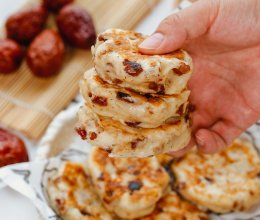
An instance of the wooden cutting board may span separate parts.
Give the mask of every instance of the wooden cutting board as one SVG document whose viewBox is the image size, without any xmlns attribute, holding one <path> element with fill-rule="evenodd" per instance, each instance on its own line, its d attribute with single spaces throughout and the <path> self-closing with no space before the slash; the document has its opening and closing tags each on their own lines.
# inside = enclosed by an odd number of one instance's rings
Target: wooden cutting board
<svg viewBox="0 0 260 220">
<path fill-rule="evenodd" d="M 31 139 L 39 139 L 48 125 L 59 111 L 69 104 L 74 97 L 78 94 L 78 84 L 84 72 L 92 66 L 90 51 L 68 48 L 67 49 L 65 61 L 62 69 L 59 74 L 55 77 L 47 79 L 41 79 L 32 75 L 25 62 L 17 72 L 9 75 L 4 75 L 0 74 L 0 123 L 12 129 L 19 130 Z M 108 28 L 115 27 L 126 29 L 132 29 L 159 0 L 78 0 L 76 2 L 89 11 L 92 15 L 96 26 L 97 32 L 101 32 Z M 52 27 L 54 22 L 52 17 L 48 22 L 48 26 Z M 4 36 L 4 30 L 1 30 L 0 36 Z M 29 1 L 26 8 L 32 3 Z M 31 1 L 35 3 L 35 0 Z"/>
</svg>

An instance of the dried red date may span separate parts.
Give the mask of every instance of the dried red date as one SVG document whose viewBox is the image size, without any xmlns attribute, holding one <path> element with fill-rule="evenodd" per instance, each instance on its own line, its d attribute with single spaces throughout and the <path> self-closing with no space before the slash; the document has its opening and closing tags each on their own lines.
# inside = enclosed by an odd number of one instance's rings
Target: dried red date
<svg viewBox="0 0 260 220">
<path fill-rule="evenodd" d="M 102 35 L 99 35 L 98 38 L 99 41 L 104 41 L 104 43 L 107 39 Z"/>
<path fill-rule="evenodd" d="M 165 123 L 171 125 L 176 125 L 180 123 L 181 122 L 181 118 L 177 116 L 173 117 L 171 117 L 166 120 Z"/>
<path fill-rule="evenodd" d="M 107 100 L 107 98 L 106 97 L 96 96 L 92 99 L 92 102 L 98 105 L 103 106 L 107 106 L 108 105 Z"/>
<path fill-rule="evenodd" d="M 178 75 L 182 75 L 188 72 L 189 70 L 190 72 L 190 66 L 184 63 L 180 63 L 182 64 L 178 67 L 180 68 L 173 68 L 173 71 Z"/>
<path fill-rule="evenodd" d="M 61 34 L 64 38 L 67 41 L 72 45 L 81 48 L 88 49 L 95 43 L 96 39 L 96 33 L 92 18 L 90 14 L 86 11 L 78 6 L 71 4 L 70 4 L 61 9 L 56 19 L 59 30 Z"/>
<path fill-rule="evenodd" d="M 143 70 L 142 66 L 140 66 L 142 65 L 138 63 L 133 61 L 130 61 L 126 59 L 123 62 L 124 67 L 125 65 L 125 69 L 123 70 L 127 71 L 125 72 L 132 76 L 138 76 Z"/>
<path fill-rule="evenodd" d="M 43 6 L 39 5 L 28 10 L 22 11 L 15 14 L 9 17 L 6 23 L 6 29 L 8 38 L 14 39 L 16 41 L 22 44 L 27 44 L 31 42 L 42 30 L 44 27 L 47 17 L 47 12 L 45 8 Z"/>
<path fill-rule="evenodd" d="M 184 113 L 184 104 L 182 104 L 178 109 L 176 113 L 180 115 L 183 115 Z"/>
<path fill-rule="evenodd" d="M 121 92 L 117 92 L 117 99 L 124 101 L 128 103 L 134 103 L 133 99 L 132 98 L 129 94 Z"/>
<path fill-rule="evenodd" d="M 36 37 L 30 46 L 28 50 L 27 57 L 27 63 L 31 70 L 36 76 L 43 77 L 48 77 L 53 75 L 57 73 L 60 69 L 62 65 L 64 56 L 65 49 L 64 48 L 64 44 L 60 36 L 56 31 L 52 30 L 46 30 Z"/>
<path fill-rule="evenodd" d="M 18 45 L 15 41 L 8 39 L 2 39 L 4 40 L 0 40 L 0 73 L 9 73 L 14 71 L 19 68 L 23 58 L 23 51 L 19 44 Z"/>
<path fill-rule="evenodd" d="M 63 7 L 66 5 L 71 3 L 75 1 L 73 0 L 43 0 L 44 6 L 49 10 L 56 13 L 57 12 Z"/>
<path fill-rule="evenodd" d="M 26 162 L 29 160 L 26 148 L 24 143 L 21 139 L 5 130 L 1 128 L 0 129 L 0 167 L 1 167 L 12 164 L 22 162 Z"/>
<path fill-rule="evenodd" d="M 156 82 L 150 82 L 148 86 L 148 88 L 157 92 L 160 94 L 164 94 L 165 90 L 165 89 L 164 85 L 155 83 Z"/>
<path fill-rule="evenodd" d="M 82 140 L 86 140 L 87 138 L 87 131 L 84 129 L 80 127 L 76 127 L 75 130 L 81 137 Z"/>
<path fill-rule="evenodd" d="M 95 132 L 91 132 L 89 133 L 90 135 L 90 140 L 95 140 L 97 138 L 97 134 Z"/>
<path fill-rule="evenodd" d="M 135 127 L 133 128 L 138 127 L 138 125 L 142 122 L 125 122 L 126 125 L 130 127 Z"/>
</svg>

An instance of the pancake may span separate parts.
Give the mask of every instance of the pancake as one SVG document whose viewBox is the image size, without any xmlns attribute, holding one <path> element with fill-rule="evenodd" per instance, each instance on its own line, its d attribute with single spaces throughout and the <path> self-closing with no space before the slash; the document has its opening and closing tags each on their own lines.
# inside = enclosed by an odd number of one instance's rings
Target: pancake
<svg viewBox="0 0 260 220">
<path fill-rule="evenodd" d="M 100 116 L 94 113 L 92 109 L 85 105 L 80 109 L 78 114 L 79 120 L 79 124 L 76 129 L 83 139 L 87 139 L 90 144 L 100 146 L 109 152 L 111 157 L 146 157 L 172 151 L 176 151 L 186 146 L 190 139 L 191 133 L 189 124 L 189 120 L 187 120 L 183 117 L 178 121 L 174 121 L 173 123 L 165 124 L 157 128 L 137 128 L 126 126 L 117 121 L 116 121 L 111 118 Z"/>
<path fill-rule="evenodd" d="M 185 201 L 178 196 L 175 192 L 171 191 L 160 200 L 157 204 L 155 209 L 153 213 L 147 216 L 137 219 L 140 220 L 210 220 L 209 216 L 205 213 L 201 211 L 195 206 Z"/>
<path fill-rule="evenodd" d="M 233 211 L 241 211 L 249 209 L 251 206 L 260 201 L 260 158 L 257 152 L 250 142 L 236 140 L 232 145 L 223 151 L 214 155 L 202 155 L 198 153 L 190 153 L 182 159 L 172 165 L 172 169 L 176 178 L 177 184 L 177 188 L 183 197 L 190 201 L 217 213 L 225 213 Z"/>
<path fill-rule="evenodd" d="M 51 205 L 53 207 L 63 220 L 114 220 L 115 218 L 105 209 L 97 196 L 88 176 L 85 172 L 83 168 L 80 164 L 69 162 L 65 162 L 61 167 L 57 176 L 50 179 L 48 185 L 48 193 Z"/>
<path fill-rule="evenodd" d="M 152 95 L 148 94 L 144 95 L 125 89 L 118 87 L 118 86 L 109 84 L 102 80 L 96 73 L 93 68 L 85 73 L 84 79 L 81 82 L 81 93 L 89 106 L 91 106 L 94 112 L 100 115 L 113 118 L 115 120 L 119 121 L 123 124 L 134 127 L 151 128 L 159 127 L 168 120 L 178 120 L 180 116 L 184 115 L 188 103 L 189 91 L 186 90 L 178 95 Z"/>
<path fill-rule="evenodd" d="M 102 79 L 112 84 L 115 84 L 121 87 L 130 88 L 139 92 L 146 93 L 177 94 L 186 89 L 186 85 L 192 73 L 192 61 L 190 56 L 183 50 L 178 50 L 165 55 L 145 55 L 138 52 L 138 45 L 147 37 L 135 32 L 117 29 L 109 29 L 98 36 L 96 44 L 92 49 L 95 69 Z"/>
<path fill-rule="evenodd" d="M 100 197 L 107 209 L 112 212 L 116 213 L 116 215 L 124 219 L 133 219 L 144 216 L 151 213 L 154 210 L 156 203 L 165 193 L 169 183 L 169 177 L 165 170 L 160 165 L 155 157 L 151 158 L 112 158 L 108 157 L 108 153 L 103 149 L 98 147 L 93 147 L 90 153 L 87 163 L 90 175 Z"/>
</svg>

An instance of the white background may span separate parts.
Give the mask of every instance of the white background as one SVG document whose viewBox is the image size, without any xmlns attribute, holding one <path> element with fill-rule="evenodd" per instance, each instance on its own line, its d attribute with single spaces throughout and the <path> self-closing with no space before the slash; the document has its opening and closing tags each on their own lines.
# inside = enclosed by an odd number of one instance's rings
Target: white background
<svg viewBox="0 0 260 220">
<path fill-rule="evenodd" d="M 8 188 L 4 188 L 3 190 L 0 190 L 0 210 L 1 220 L 40 220 L 36 211 L 30 201 L 20 195 L 14 191 Z M 171 13 L 173 6 L 173 0 L 162 0 L 160 4 L 156 6 L 156 7 L 139 25 L 136 29 L 138 31 L 147 34 L 151 34 L 155 29 L 161 20 L 169 14 Z M 5 20 L 9 15 L 17 10 L 24 4 L 26 0 L 0 0 L 0 26 L 4 25 Z M 31 155 L 33 158 L 34 151 L 34 147 L 35 143 L 31 143 L 30 140 L 26 140 Z"/>
</svg>

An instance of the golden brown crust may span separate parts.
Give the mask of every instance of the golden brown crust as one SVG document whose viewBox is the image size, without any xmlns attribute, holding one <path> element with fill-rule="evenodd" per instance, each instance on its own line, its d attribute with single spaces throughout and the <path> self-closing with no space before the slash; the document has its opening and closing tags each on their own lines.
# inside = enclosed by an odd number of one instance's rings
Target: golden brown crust
<svg viewBox="0 0 260 220">
<path fill-rule="evenodd" d="M 60 172 L 57 176 L 50 179 L 48 185 L 48 192 L 50 200 L 53 207 L 60 215 L 64 220 L 111 220 L 113 219 L 111 215 L 105 209 L 102 205 L 91 183 L 88 175 L 80 164 L 70 162 L 66 162 L 61 168 Z"/>
<path fill-rule="evenodd" d="M 205 207 L 215 212 L 222 213 L 233 211 L 241 211 L 246 210 L 256 203 L 260 201 L 260 180 L 259 176 L 260 170 L 260 160 L 259 156 L 253 147 L 251 143 L 239 140 L 236 140 L 232 145 L 223 151 L 214 155 L 203 155 L 196 153 L 190 153 L 183 158 L 175 162 L 172 166 L 177 182 L 177 188 L 182 195 L 187 199 L 197 204 Z"/>
<path fill-rule="evenodd" d="M 158 202 L 154 211 L 152 214 L 139 219 L 137 220 L 210 220 L 209 216 L 205 213 L 199 210 L 196 206 L 189 203 L 180 198 L 175 192 L 171 191 L 166 195 Z"/>
<path fill-rule="evenodd" d="M 155 158 L 112 158 L 108 157 L 108 152 L 107 152 L 101 148 L 95 147 L 92 150 L 88 161 L 90 169 L 90 173 L 94 184 L 97 189 L 101 199 L 109 210 L 113 211 L 122 218 L 127 218 L 131 219 L 146 215 L 152 212 L 155 205 L 167 189 L 169 181 L 169 177 L 165 170 L 161 167 Z"/>
</svg>

